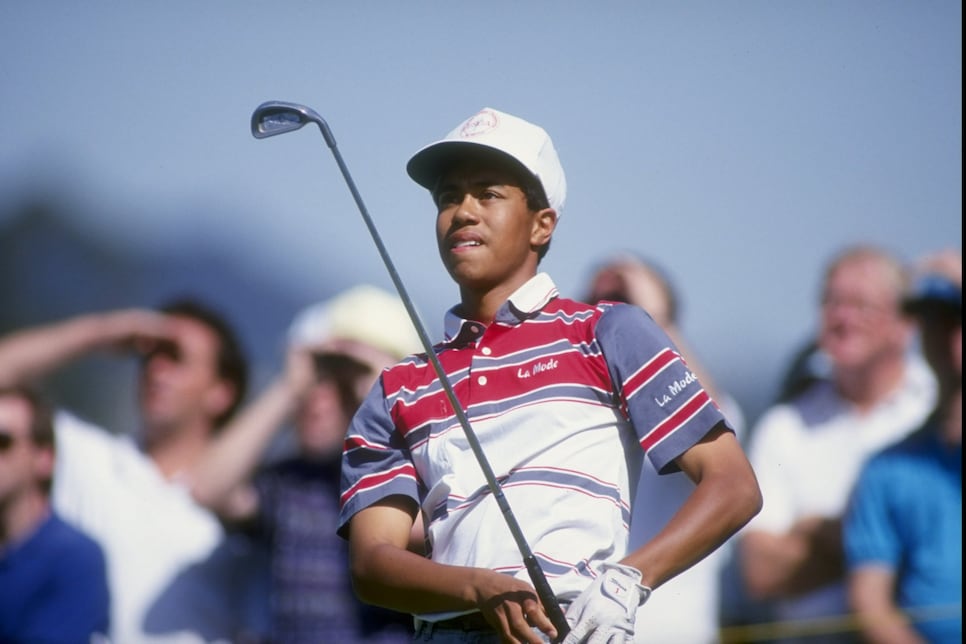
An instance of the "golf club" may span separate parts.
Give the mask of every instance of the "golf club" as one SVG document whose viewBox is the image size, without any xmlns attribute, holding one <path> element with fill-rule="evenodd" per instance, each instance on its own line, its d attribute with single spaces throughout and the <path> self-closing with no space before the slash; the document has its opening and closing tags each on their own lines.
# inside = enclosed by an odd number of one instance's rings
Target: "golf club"
<svg viewBox="0 0 966 644">
<path fill-rule="evenodd" d="M 303 105 L 278 101 L 269 101 L 258 106 L 252 114 L 251 130 L 254 137 L 261 139 L 296 130 L 311 122 L 318 126 L 335 159 L 401 299 L 412 321 L 429 360 L 453 408 L 482 472 L 521 554 L 536 592 L 557 632 L 557 641 L 562 640 L 570 630 L 569 626 L 541 567 L 533 554 L 509 505 L 464 411 L 436 354 L 405 287 L 387 251 L 349 172 L 327 123 L 317 112 Z"/>
</svg>

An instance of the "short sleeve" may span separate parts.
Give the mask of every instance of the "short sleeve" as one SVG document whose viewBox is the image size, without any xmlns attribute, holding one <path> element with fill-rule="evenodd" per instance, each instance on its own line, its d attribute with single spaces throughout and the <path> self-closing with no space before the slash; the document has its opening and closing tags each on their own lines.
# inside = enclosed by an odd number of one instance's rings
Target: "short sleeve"
<svg viewBox="0 0 966 644">
<path fill-rule="evenodd" d="M 880 457 L 872 459 L 863 470 L 853 491 L 843 525 L 843 542 L 847 565 L 850 570 L 868 563 L 879 563 L 894 568 L 898 565 L 901 547 L 899 537 L 890 518 L 889 487 L 889 479 L 883 468 L 884 460 Z"/>
</svg>

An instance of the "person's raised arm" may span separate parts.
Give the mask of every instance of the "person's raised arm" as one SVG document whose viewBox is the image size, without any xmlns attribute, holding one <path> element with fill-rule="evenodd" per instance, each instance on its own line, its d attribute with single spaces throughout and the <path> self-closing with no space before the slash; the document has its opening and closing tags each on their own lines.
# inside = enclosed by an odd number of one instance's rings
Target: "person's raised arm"
<svg viewBox="0 0 966 644">
<path fill-rule="evenodd" d="M 257 503 L 256 495 L 250 483 L 252 475 L 272 438 L 294 415 L 300 402 L 314 382 L 314 369 L 310 352 L 304 349 L 294 348 L 289 350 L 285 369 L 263 393 L 246 407 L 211 442 L 202 457 L 192 470 L 191 477 L 192 493 L 197 502 L 212 509 L 224 519 L 231 521 L 241 521 L 254 515 Z"/>
<path fill-rule="evenodd" d="M 127 350 L 146 350 L 156 342 L 173 340 L 166 316 L 155 311 L 143 309 L 125 309 L 106 312 L 85 314 L 63 320 L 12 332 L 0 339 L 0 387 L 27 383 L 44 377 L 73 360 L 93 351 L 108 349 Z"/>
</svg>

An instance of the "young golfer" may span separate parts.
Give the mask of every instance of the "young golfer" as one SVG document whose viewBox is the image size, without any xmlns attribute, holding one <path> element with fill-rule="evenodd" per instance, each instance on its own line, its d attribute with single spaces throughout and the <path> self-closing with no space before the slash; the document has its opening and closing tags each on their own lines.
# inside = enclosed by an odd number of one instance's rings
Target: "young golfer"
<svg viewBox="0 0 966 644">
<path fill-rule="evenodd" d="M 565 177 L 551 139 L 542 128 L 509 114 L 486 108 L 410 158 L 406 171 L 434 197 L 438 253 L 460 292 L 460 302 L 445 315 L 445 340 L 434 348 L 525 537 L 566 614 L 569 642 L 633 642 L 637 608 L 663 583 L 712 552 L 756 514 L 762 502 L 757 482 L 732 429 L 661 328 L 638 306 L 604 303 L 593 306 L 560 297 L 552 279 L 537 268 L 551 241 L 565 197 Z M 420 641 L 539 642 L 559 637 L 532 586 L 519 551 L 437 375 L 425 355 L 415 355 L 384 371 L 348 428 L 343 458 L 340 534 L 348 538 L 354 587 L 364 601 L 414 614 Z M 661 472 L 684 471 L 696 484 L 688 500 L 656 536 L 633 552 L 626 552 L 633 497 L 644 456 Z M 425 522 L 426 556 L 406 550 L 415 518 Z"/>
</svg>

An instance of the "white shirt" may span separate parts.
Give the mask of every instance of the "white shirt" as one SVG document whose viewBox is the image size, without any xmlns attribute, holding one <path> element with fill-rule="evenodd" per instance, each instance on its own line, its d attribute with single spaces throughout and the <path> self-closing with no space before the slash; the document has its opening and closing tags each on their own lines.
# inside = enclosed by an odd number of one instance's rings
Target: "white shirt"
<svg viewBox="0 0 966 644">
<path fill-rule="evenodd" d="M 852 488 L 865 461 L 875 452 L 901 439 L 921 425 L 934 406 L 936 393 L 934 377 L 920 358 L 914 357 L 909 363 L 901 385 L 893 394 L 865 413 L 860 412 L 839 396 L 831 382 L 821 381 L 791 403 L 776 405 L 765 413 L 750 436 L 749 458 L 756 473 L 763 496 L 763 509 L 743 530 L 785 534 L 798 519 L 808 516 L 839 517 L 843 514 Z M 781 619 L 806 619 L 812 617 L 844 614 L 848 612 L 844 583 L 837 583 L 798 598 L 779 602 L 777 608 Z"/>
<path fill-rule="evenodd" d="M 57 462 L 52 495 L 54 506 L 61 515 L 96 539 L 105 550 L 110 585 L 112 641 L 116 644 L 230 642 L 236 630 L 233 622 L 232 577 L 245 568 L 235 563 L 238 555 L 225 540 L 220 524 L 211 513 L 195 504 L 186 486 L 165 479 L 152 460 L 127 437 L 114 435 L 62 411 L 56 417 Z"/>
</svg>

